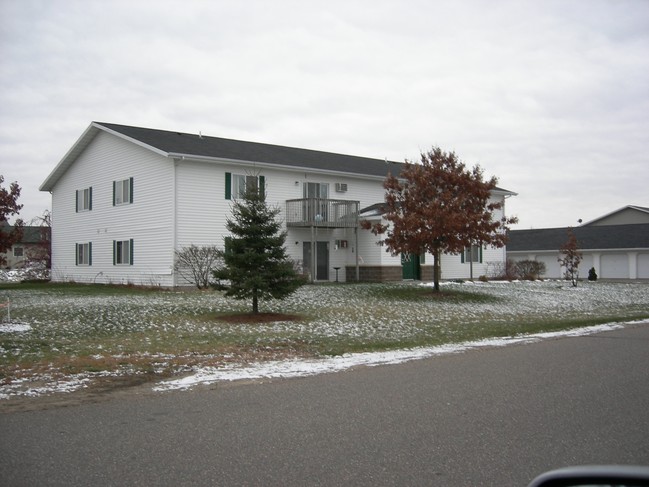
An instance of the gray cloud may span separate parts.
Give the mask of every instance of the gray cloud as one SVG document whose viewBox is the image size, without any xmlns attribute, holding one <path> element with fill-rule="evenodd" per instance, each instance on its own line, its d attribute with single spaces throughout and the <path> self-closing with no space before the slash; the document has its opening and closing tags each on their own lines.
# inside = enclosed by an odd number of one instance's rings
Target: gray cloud
<svg viewBox="0 0 649 487">
<path fill-rule="evenodd" d="M 92 120 L 141 125 L 399 160 L 416 158 L 433 144 L 455 152 L 470 165 L 480 163 L 487 174 L 499 176 L 501 186 L 520 193 L 508 201 L 508 212 L 519 215 L 521 228 L 575 224 L 578 218 L 588 220 L 628 204 L 649 205 L 645 181 L 649 179 L 649 2 L 641 1 L 480 2 L 374 1 L 249 1 L 62 1 L 0 0 L 0 140 L 2 173 L 7 181 L 17 180 L 23 188 L 24 218 L 35 216 L 49 205 L 49 196 L 38 192 L 38 186 Z"/>
</svg>

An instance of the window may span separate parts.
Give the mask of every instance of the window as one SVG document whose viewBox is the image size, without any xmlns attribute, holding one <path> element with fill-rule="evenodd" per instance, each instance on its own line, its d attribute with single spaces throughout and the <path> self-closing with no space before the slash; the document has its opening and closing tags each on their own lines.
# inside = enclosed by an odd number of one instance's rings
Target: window
<svg viewBox="0 0 649 487">
<path fill-rule="evenodd" d="M 304 198 L 315 199 L 327 199 L 329 192 L 329 183 L 313 183 L 309 182 L 304 184 L 303 189 Z"/>
<path fill-rule="evenodd" d="M 113 206 L 125 204 L 133 204 L 133 177 L 126 179 L 117 181 L 113 181 Z"/>
<path fill-rule="evenodd" d="M 13 248 L 13 256 L 16 257 L 23 257 L 24 253 L 24 248 L 19 246 L 17 246 Z"/>
<path fill-rule="evenodd" d="M 133 265 L 133 239 L 128 240 L 118 241 L 113 241 L 113 265 Z"/>
<path fill-rule="evenodd" d="M 225 186 L 225 199 L 237 199 L 243 197 L 247 188 L 256 191 L 265 192 L 265 176 L 245 175 L 226 173 Z"/>
<path fill-rule="evenodd" d="M 84 265 L 88 266 L 92 265 L 92 243 L 90 242 L 88 243 L 79 243 L 75 244 L 75 263 L 77 266 Z"/>
<path fill-rule="evenodd" d="M 478 245 L 473 245 L 470 247 L 466 247 L 462 254 L 461 259 L 463 263 L 467 263 L 471 262 L 478 263 L 482 263 L 482 247 Z"/>
<path fill-rule="evenodd" d="M 76 212 L 87 211 L 92 210 L 92 187 L 76 191 Z"/>
</svg>

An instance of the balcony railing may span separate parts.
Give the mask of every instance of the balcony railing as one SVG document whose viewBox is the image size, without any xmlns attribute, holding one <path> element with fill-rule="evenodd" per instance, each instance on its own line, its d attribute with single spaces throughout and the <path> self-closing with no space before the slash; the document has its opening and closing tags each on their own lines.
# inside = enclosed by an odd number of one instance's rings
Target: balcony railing
<svg viewBox="0 0 649 487">
<path fill-rule="evenodd" d="M 285 220 L 288 227 L 320 227 L 333 228 L 358 227 L 359 201 L 324 199 L 310 198 L 308 199 L 286 200 L 286 211 Z"/>
</svg>

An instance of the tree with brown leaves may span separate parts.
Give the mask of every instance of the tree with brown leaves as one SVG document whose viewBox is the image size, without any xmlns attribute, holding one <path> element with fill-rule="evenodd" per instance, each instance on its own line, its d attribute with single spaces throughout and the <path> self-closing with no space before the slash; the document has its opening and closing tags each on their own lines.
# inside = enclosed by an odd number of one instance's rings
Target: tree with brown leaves
<svg viewBox="0 0 649 487">
<path fill-rule="evenodd" d="M 561 266 L 565 269 L 564 276 L 566 279 L 571 281 L 573 287 L 577 287 L 578 283 L 579 272 L 578 267 L 582 259 L 582 253 L 580 252 L 578 242 L 570 227 L 567 231 L 568 239 L 560 248 L 560 256 L 558 260 Z"/>
<path fill-rule="evenodd" d="M 21 189 L 16 181 L 11 184 L 8 190 L 1 186 L 4 181 L 4 176 L 0 175 L 0 253 L 3 254 L 10 250 L 14 244 L 18 242 L 22 239 L 24 222 L 20 219 L 16 220 L 12 227 L 8 222 L 9 218 L 14 215 L 18 215 L 23 205 L 16 203 L 20 195 Z M 0 266 L 6 265 L 6 258 L 0 255 Z"/>
<path fill-rule="evenodd" d="M 517 218 L 504 218 L 494 221 L 493 212 L 501 208 L 501 203 L 490 201 L 491 192 L 496 188 L 497 179 L 493 177 L 485 182 L 482 169 L 477 165 L 470 170 L 459 160 L 454 152 L 447 153 L 434 146 L 430 151 L 421 154 L 421 163 L 417 164 L 407 161 L 398 178 L 390 174 L 383 183 L 386 190 L 384 216 L 389 224 L 362 222 L 362 226 L 377 235 L 387 235 L 381 242 L 393 255 L 430 253 L 433 257 L 434 289 L 438 293 L 441 272 L 440 261 L 442 253 L 456 254 L 475 244 L 501 247 L 505 245 L 507 225 L 517 223 Z"/>
</svg>

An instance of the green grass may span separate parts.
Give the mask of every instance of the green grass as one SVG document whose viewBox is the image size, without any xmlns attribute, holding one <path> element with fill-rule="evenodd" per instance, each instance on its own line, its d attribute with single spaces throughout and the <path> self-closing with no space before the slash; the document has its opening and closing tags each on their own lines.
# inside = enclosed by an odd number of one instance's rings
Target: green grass
<svg viewBox="0 0 649 487">
<path fill-rule="evenodd" d="M 12 301 L 12 319 L 32 327 L 26 332 L 0 333 L 0 379 L 7 383 L 27 376 L 56 372 L 62 375 L 89 372 L 172 374 L 199 365 L 211 365 L 302 356 L 317 356 L 429 346 L 566 329 L 610 322 L 649 318 L 649 284 L 587 284 L 575 289 L 553 282 L 444 286 L 441 293 L 435 295 L 430 288 L 407 283 L 381 284 L 307 285 L 286 300 L 262 303 L 260 311 L 297 316 L 297 319 L 258 323 L 245 320 L 251 303 L 226 299 L 221 292 L 180 291 L 101 285 L 29 283 L 21 284 L 0 284 L 0 302 Z"/>
</svg>

